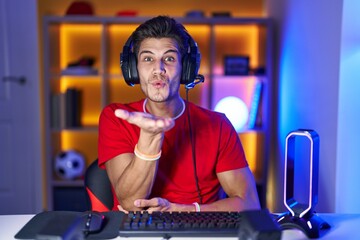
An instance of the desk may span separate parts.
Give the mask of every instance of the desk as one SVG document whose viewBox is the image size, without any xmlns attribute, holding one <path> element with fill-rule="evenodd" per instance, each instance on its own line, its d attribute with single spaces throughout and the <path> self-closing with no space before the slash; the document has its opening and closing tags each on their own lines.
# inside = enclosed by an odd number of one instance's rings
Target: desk
<svg viewBox="0 0 360 240">
<path fill-rule="evenodd" d="M 331 229 L 320 239 L 333 240 L 340 240 L 344 239 L 349 240 L 356 240 L 360 239 L 360 214 L 320 214 L 318 215 L 331 225 Z M 14 235 L 35 215 L 0 215 L 0 239 L 14 239 Z M 282 239 L 287 240 L 303 240 L 308 238 L 300 231 L 295 229 L 293 230 L 286 230 L 283 232 Z M 130 240 L 161 240 L 161 238 L 124 238 Z M 171 240 L 190 240 L 190 238 L 171 238 Z M 220 239 L 218 238 L 198 238 L 202 240 L 211 239 Z M 225 238 L 228 240 L 235 240 L 238 238 Z"/>
</svg>

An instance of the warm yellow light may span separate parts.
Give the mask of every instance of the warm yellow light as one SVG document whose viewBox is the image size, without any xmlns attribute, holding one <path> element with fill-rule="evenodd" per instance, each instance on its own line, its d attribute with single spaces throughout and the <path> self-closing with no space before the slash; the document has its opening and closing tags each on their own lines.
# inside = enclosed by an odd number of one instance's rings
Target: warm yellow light
<svg viewBox="0 0 360 240">
<path fill-rule="evenodd" d="M 99 67 L 100 58 L 101 40 L 101 36 L 102 26 L 99 24 L 63 24 L 60 28 L 60 65 L 62 69 L 67 67 L 68 63 L 73 62 L 84 56 L 89 56 L 93 57 L 97 60 L 96 63 Z"/>
<path fill-rule="evenodd" d="M 220 72 L 216 72 L 216 74 L 222 74 L 223 63 L 223 59 L 225 55 L 244 55 L 250 57 L 250 67 L 257 67 L 259 64 L 259 35 L 260 31 L 259 27 L 255 25 L 235 26 L 219 25 L 214 28 L 215 30 L 216 42 L 217 46 L 222 46 L 216 49 L 216 67 L 215 72 L 218 68 Z"/>
<path fill-rule="evenodd" d="M 186 29 L 187 29 L 189 33 L 198 45 L 199 50 L 201 54 L 201 63 L 200 67 L 199 72 L 204 75 L 209 74 L 210 70 L 210 57 L 209 53 L 210 43 L 209 38 L 210 40 L 210 34 L 211 30 L 210 26 L 204 25 L 184 25 Z"/>
<path fill-rule="evenodd" d="M 96 130 L 88 132 L 82 131 L 77 131 L 77 132 L 65 130 L 61 132 L 61 149 L 64 151 L 71 150 L 75 150 L 84 155 L 84 157 L 87 163 L 91 162 L 97 158 L 97 135 L 98 135 Z"/>
<path fill-rule="evenodd" d="M 264 134 L 260 132 L 254 131 L 248 131 L 239 134 L 240 139 L 250 168 L 254 175 L 257 181 L 261 180 L 263 172 L 264 162 Z"/>
<path fill-rule="evenodd" d="M 276 188 L 275 190 L 276 185 L 275 180 L 275 176 L 272 175 L 271 170 L 270 173 L 267 179 L 266 186 L 267 190 L 266 195 L 266 205 L 272 213 L 274 210 L 275 212 L 277 196 L 276 195 Z"/>
<path fill-rule="evenodd" d="M 85 127 L 86 126 L 97 126 L 100 113 L 102 108 L 101 103 L 101 82 L 100 77 L 95 76 L 93 77 L 89 76 L 79 77 L 68 76 L 66 77 L 62 77 L 60 83 L 60 92 L 65 93 L 67 88 L 75 88 L 80 91 L 81 118 L 81 125 Z"/>
<path fill-rule="evenodd" d="M 138 25 L 139 24 L 116 24 L 112 25 L 108 26 L 109 38 L 108 44 L 109 48 L 109 59 L 108 63 L 109 63 L 108 69 L 109 73 L 114 74 L 121 74 L 120 67 L 120 55 L 127 40 Z"/>
</svg>

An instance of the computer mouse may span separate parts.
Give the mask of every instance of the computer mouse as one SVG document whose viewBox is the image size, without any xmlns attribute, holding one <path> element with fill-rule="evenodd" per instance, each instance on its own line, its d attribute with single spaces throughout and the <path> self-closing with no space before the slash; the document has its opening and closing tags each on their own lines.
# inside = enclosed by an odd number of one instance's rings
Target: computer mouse
<svg viewBox="0 0 360 240">
<path fill-rule="evenodd" d="M 97 232 L 101 230 L 105 220 L 105 216 L 99 212 L 92 211 L 90 212 L 86 212 L 83 216 L 82 214 L 80 223 L 83 227 L 83 231 L 89 233 L 93 232 Z"/>
</svg>

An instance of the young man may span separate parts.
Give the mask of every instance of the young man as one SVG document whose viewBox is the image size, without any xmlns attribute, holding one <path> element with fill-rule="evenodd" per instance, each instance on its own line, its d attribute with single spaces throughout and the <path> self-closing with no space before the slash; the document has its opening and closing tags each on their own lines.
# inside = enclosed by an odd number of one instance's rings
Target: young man
<svg viewBox="0 0 360 240">
<path fill-rule="evenodd" d="M 122 55 L 122 68 L 124 77 L 128 84 L 140 83 L 145 99 L 129 104 L 113 103 L 106 107 L 101 114 L 99 122 L 99 165 L 106 169 L 114 191 L 114 208 L 126 211 L 146 210 L 150 211 L 239 211 L 247 209 L 259 209 L 259 202 L 253 176 L 246 161 L 242 146 L 236 132 L 224 114 L 214 112 L 185 101 L 180 97 L 179 90 L 180 84 L 191 82 L 197 74 L 200 62 L 199 56 L 191 56 L 197 48 L 192 39 L 183 26 L 172 18 L 159 16 L 144 22 L 135 30 L 125 46 Z M 223 188 L 228 198 L 221 198 L 220 193 Z"/>
</svg>

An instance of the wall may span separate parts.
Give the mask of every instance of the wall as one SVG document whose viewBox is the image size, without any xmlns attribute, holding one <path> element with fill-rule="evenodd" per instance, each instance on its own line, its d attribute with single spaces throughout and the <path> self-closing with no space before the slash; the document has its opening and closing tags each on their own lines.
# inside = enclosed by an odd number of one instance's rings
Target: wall
<svg viewBox="0 0 360 240">
<path fill-rule="evenodd" d="M 276 20 L 277 40 L 275 62 L 278 81 L 277 139 L 270 172 L 270 177 L 276 179 L 269 186 L 276 194 L 268 197 L 274 209 L 283 210 L 282 187 L 285 137 L 290 131 L 300 128 L 314 129 L 320 136 L 319 202 L 316 208 L 317 212 L 359 212 L 359 208 L 356 204 L 359 195 L 358 191 L 354 191 L 354 182 L 359 182 L 359 163 L 359 140 L 355 138 L 359 128 L 354 116 L 359 116 L 359 105 L 355 99 L 360 87 L 355 79 L 360 74 L 354 70 L 357 62 L 359 66 L 359 47 L 355 45 L 354 36 L 359 44 L 359 34 L 354 31 L 359 29 L 359 25 L 355 25 L 354 18 L 358 18 L 359 4 L 354 0 L 335 1 L 319 0 L 315 1 L 309 0 L 300 1 L 294 0 L 271 0 L 267 3 L 268 15 Z"/>
<path fill-rule="evenodd" d="M 341 46 L 340 80 L 339 89 L 339 104 L 338 125 L 337 152 L 336 187 L 336 201 L 335 208 L 337 212 L 343 212 L 348 213 L 355 212 L 360 213 L 360 205 L 358 201 L 360 198 L 360 192 L 357 185 L 360 183 L 360 173 L 359 175 L 360 163 L 359 159 L 360 153 L 359 142 L 360 127 L 359 123 L 360 115 L 360 103 L 359 99 L 360 85 L 360 73 L 359 69 L 360 61 L 360 17 L 359 13 L 360 7 L 360 1 L 354 0 L 344 0 L 343 11 Z"/>
<path fill-rule="evenodd" d="M 163 14 L 169 15 L 173 17 L 177 17 L 184 16 L 187 11 L 194 10 L 203 10 L 206 16 L 211 16 L 211 12 L 216 12 L 231 11 L 232 16 L 253 17 L 259 17 L 264 15 L 263 6 L 263 0 L 254 0 L 250 1 L 246 0 L 229 0 L 225 1 L 211 0 L 195 0 L 197 1 L 189 0 L 176 1 L 154 0 L 135 0 L 129 1 L 107 0 L 89 0 L 85 2 L 91 3 L 96 15 L 103 16 L 114 16 L 119 11 L 132 10 L 136 10 L 139 16 L 153 16 Z M 41 15 L 63 15 L 74 0 L 64 0 L 60 1 L 48 0 L 38 0 L 39 4 L 39 11 Z"/>
<path fill-rule="evenodd" d="M 300 1 L 284 0 L 282 12 L 278 16 L 279 24 L 278 42 L 279 46 L 278 57 L 278 80 L 278 106 L 277 147 L 276 158 L 279 162 L 277 167 L 272 169 L 273 176 L 277 179 L 275 190 L 277 199 L 275 205 L 277 209 L 282 206 L 282 186 L 285 138 L 290 131 L 300 128 L 314 129 L 320 135 L 320 160 L 319 183 L 319 202 L 316 208 L 319 212 L 334 212 L 335 191 L 333 186 L 335 186 L 337 129 L 338 102 L 339 65 L 341 16 L 342 2 L 338 1 L 329 2 L 325 0 L 311 1 Z"/>
</svg>

